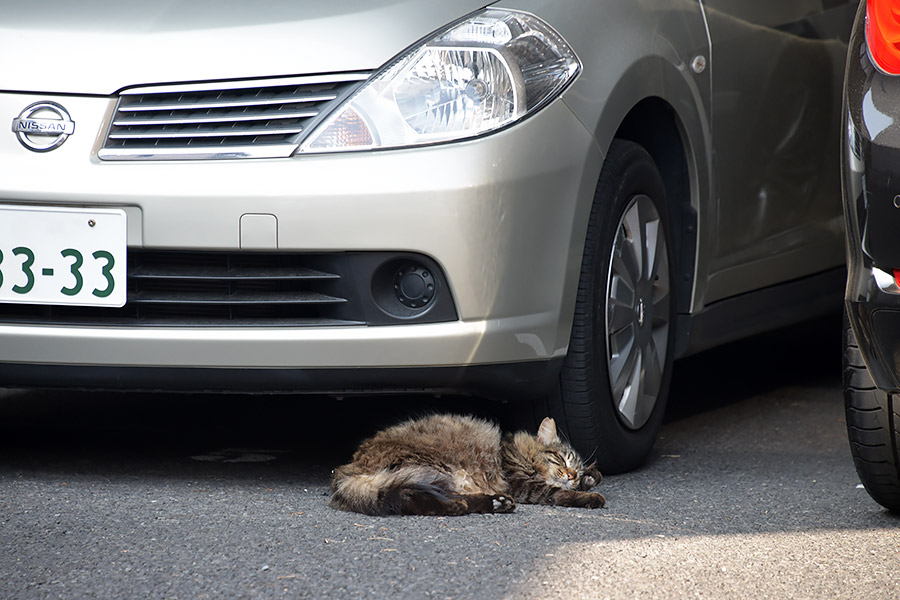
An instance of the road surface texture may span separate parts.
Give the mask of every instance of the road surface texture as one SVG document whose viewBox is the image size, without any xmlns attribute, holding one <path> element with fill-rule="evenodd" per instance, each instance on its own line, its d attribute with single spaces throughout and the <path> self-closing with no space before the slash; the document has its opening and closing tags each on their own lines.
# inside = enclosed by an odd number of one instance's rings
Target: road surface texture
<svg viewBox="0 0 900 600">
<path fill-rule="evenodd" d="M 381 426 L 427 407 L 486 413 L 496 409 L 476 400 L 373 399 L 345 400 L 281 397 L 77 393 L 9 390 L 0 393 L 0 598 L 416 598 L 540 599 L 551 598 L 900 598 L 900 520 L 875 504 L 859 486 L 847 444 L 840 387 L 840 318 L 831 318 L 734 344 L 678 362 L 667 421 L 648 465 L 637 472 L 605 479 L 598 488 L 607 496 L 608 508 L 594 511 L 520 505 L 514 514 L 449 517 L 373 518 L 327 508 L 329 471 L 348 458 L 358 440 Z"/>
</svg>

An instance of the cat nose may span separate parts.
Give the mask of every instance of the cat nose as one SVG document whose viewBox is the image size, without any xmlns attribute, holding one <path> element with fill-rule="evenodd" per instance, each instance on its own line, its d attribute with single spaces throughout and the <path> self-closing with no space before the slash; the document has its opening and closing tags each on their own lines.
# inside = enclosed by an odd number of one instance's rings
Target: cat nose
<svg viewBox="0 0 900 600">
<path fill-rule="evenodd" d="M 573 470 L 568 468 L 567 472 L 567 476 L 569 480 L 575 480 L 577 477 L 577 473 Z"/>
</svg>

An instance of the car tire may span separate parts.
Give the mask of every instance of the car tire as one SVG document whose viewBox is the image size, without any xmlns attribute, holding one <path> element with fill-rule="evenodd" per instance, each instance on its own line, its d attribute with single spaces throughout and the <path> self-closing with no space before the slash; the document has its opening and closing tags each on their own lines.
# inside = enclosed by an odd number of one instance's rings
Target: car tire
<svg viewBox="0 0 900 600">
<path fill-rule="evenodd" d="M 604 161 L 589 220 L 571 336 L 558 387 L 548 399 L 548 408 L 574 447 L 606 475 L 629 471 L 644 463 L 656 439 L 662 421 L 671 374 L 674 333 L 673 255 L 662 178 L 652 158 L 642 147 L 629 141 L 614 140 Z"/>
<path fill-rule="evenodd" d="M 888 393 L 876 387 L 862 358 L 853 330 L 845 317 L 843 353 L 843 386 L 847 429 L 853 458 L 859 478 L 870 496 L 881 505 L 894 512 L 900 512 L 900 456 L 897 449 L 900 444 L 900 413 L 900 403 L 897 395 Z"/>
</svg>

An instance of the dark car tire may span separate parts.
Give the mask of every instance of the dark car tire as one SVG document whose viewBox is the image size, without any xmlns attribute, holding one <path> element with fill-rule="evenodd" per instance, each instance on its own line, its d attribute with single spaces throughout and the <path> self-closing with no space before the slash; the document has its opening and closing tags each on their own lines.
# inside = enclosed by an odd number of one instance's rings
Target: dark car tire
<svg viewBox="0 0 900 600">
<path fill-rule="evenodd" d="M 853 330 L 845 318 L 843 353 L 843 386 L 847 427 L 852 455 L 858 475 L 869 495 L 877 502 L 893 512 L 900 512 L 900 456 L 897 451 L 900 444 L 900 413 L 900 399 L 897 395 L 888 393 L 876 387 L 862 358 Z"/>
<path fill-rule="evenodd" d="M 639 144 L 617 139 L 611 145 L 598 181 L 588 226 L 570 343 L 556 390 L 547 399 L 547 410 L 559 423 L 565 435 L 586 460 L 593 461 L 604 475 L 629 471 L 644 463 L 655 441 L 663 417 L 671 374 L 674 333 L 674 296 L 671 291 L 674 262 L 662 178 L 652 158 Z M 630 238 L 644 250 L 642 265 L 624 260 Z M 638 385 L 636 398 L 632 388 L 622 388 L 623 378 Z M 635 291 L 631 298 L 625 280 L 631 278 Z M 624 352 L 630 338 L 632 353 Z M 612 356 L 610 349 L 623 351 Z M 615 349 L 617 339 L 623 343 Z M 651 254 L 653 268 L 649 268 Z"/>
</svg>

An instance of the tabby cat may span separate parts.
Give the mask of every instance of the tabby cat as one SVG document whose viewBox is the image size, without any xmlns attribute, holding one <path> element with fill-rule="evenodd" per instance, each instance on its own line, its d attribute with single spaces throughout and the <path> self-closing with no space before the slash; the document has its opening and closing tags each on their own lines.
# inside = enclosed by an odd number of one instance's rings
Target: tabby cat
<svg viewBox="0 0 900 600">
<path fill-rule="evenodd" d="M 499 429 L 489 422 L 471 417 L 451 415 L 433 415 L 387 428 L 361 443 L 351 462 L 337 469 L 333 475 L 331 507 L 373 515 L 458 515 L 470 513 L 508 513 L 515 509 L 516 502 L 574 507 L 601 508 L 606 502 L 601 494 L 587 491 L 602 479 L 594 465 L 585 466 L 576 452 L 557 435 L 555 422 L 550 418 L 543 419 L 536 436 L 525 432 L 501 436 Z"/>
</svg>

